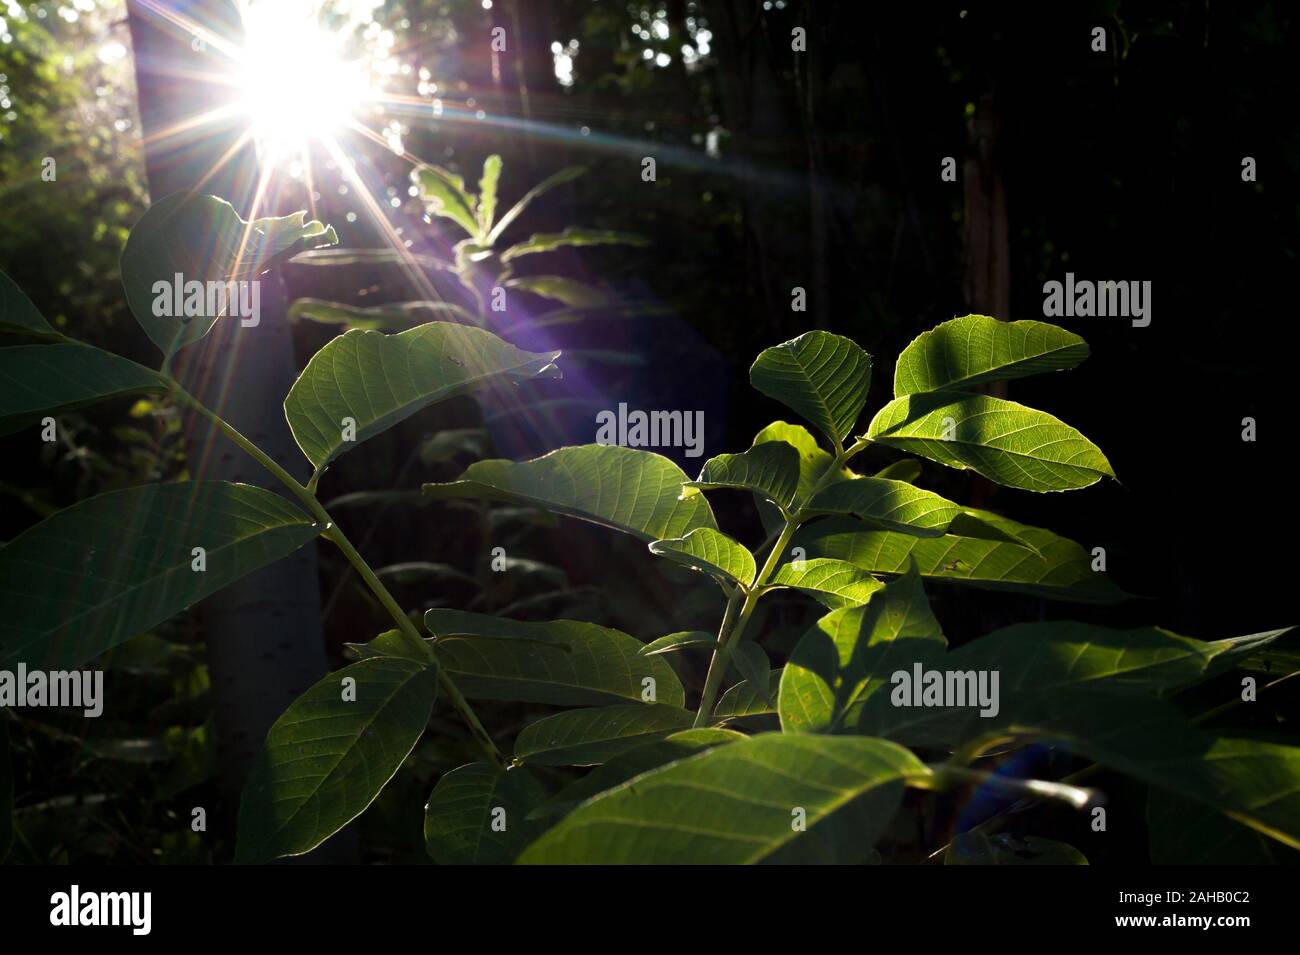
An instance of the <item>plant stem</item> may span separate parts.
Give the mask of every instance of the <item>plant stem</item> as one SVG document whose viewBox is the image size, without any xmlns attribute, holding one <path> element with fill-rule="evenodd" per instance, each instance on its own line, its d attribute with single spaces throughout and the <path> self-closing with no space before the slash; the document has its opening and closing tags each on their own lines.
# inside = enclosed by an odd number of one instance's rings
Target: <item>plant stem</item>
<svg viewBox="0 0 1300 955">
<path fill-rule="evenodd" d="M 721 683 L 729 664 L 733 646 L 742 639 L 750 618 L 772 575 L 776 570 L 797 529 L 808 517 L 800 508 L 785 517 L 784 524 L 763 565 L 748 589 L 736 588 L 729 599 L 719 631 L 718 642 L 710 661 L 699 707 L 693 725 L 698 728 L 706 723 L 711 715 Z M 827 483 L 837 478 L 846 461 L 867 446 L 869 439 L 861 438 L 846 450 L 840 441 L 835 441 L 836 454 L 832 463 L 807 495 L 808 500 Z"/>
<path fill-rule="evenodd" d="M 699 708 L 693 725 L 697 727 L 705 725 L 711 715 L 719 687 L 729 664 L 733 645 L 740 640 L 766 583 L 778 565 L 782 556 L 798 526 L 798 522 L 792 519 L 787 521 L 750 589 L 743 591 L 738 586 L 729 600 L 719 632 L 719 645 L 714 651 L 707 674 Z"/>
<path fill-rule="evenodd" d="M 204 404 L 173 382 L 175 398 L 213 423 L 223 434 L 265 468 L 303 503 L 323 528 L 323 535 L 336 545 L 392 618 L 409 645 L 417 652 L 424 651 L 425 643 L 418 630 L 407 615 L 315 496 L 261 449 Z M 440 668 L 437 674 L 440 688 L 464 721 L 478 745 L 490 762 L 499 767 L 507 765 L 505 759 L 450 676 Z"/>
<path fill-rule="evenodd" d="M 718 690 L 728 665 L 730 657 L 729 641 L 739 606 L 744 595 L 741 589 L 736 587 L 728 600 L 718 634 L 718 645 L 711 656 L 699 707 L 693 725 L 699 728 L 706 723 L 711 713 Z"/>
</svg>

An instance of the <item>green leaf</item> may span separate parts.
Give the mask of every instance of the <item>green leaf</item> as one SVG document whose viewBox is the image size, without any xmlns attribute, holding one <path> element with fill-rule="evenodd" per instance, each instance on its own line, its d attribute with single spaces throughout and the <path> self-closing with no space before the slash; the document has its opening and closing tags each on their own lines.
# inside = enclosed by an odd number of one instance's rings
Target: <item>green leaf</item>
<svg viewBox="0 0 1300 955">
<path fill-rule="evenodd" d="M 791 507 L 796 509 L 805 502 L 834 460 L 833 456 L 819 446 L 815 437 L 803 426 L 790 424 L 783 421 L 776 421 L 761 430 L 754 440 L 754 448 L 774 442 L 783 442 L 794 447 L 799 455 L 799 476 L 797 489 Z M 845 470 L 841 475 L 846 478 L 852 476 Z"/>
<path fill-rule="evenodd" d="M 724 692 L 714 709 L 712 716 L 713 720 L 720 720 L 772 714 L 776 712 L 775 705 L 784 668 L 776 668 L 769 672 L 767 680 L 768 693 L 764 694 L 755 686 L 746 681 L 735 684 Z"/>
<path fill-rule="evenodd" d="M 1104 454 L 1081 433 L 1046 413 L 995 397 L 943 392 L 935 394 L 897 398 L 881 409 L 869 427 L 868 437 L 876 442 L 925 457 L 954 468 L 972 470 L 1003 485 L 1033 491 L 1059 491 L 1087 487 L 1106 476 L 1116 476 Z"/>
<path fill-rule="evenodd" d="M 671 460 L 651 452 L 614 445 L 591 445 L 563 448 L 527 462 L 514 462 L 498 459 L 476 462 L 455 482 L 423 485 L 425 494 L 437 498 L 473 497 L 536 506 L 632 534 L 645 542 L 680 537 L 697 528 L 717 529 L 715 518 L 703 495 L 679 501 L 679 488 L 688 478 Z"/>
<path fill-rule="evenodd" d="M 425 613 L 425 626 L 436 638 L 435 653 L 466 697 L 577 706 L 654 702 L 683 707 L 686 694 L 670 664 L 657 657 L 640 656 L 641 642 L 623 632 L 570 619 L 536 623 L 435 608 Z M 653 680 L 654 700 L 642 699 L 646 680 Z"/>
<path fill-rule="evenodd" d="M 453 303 L 422 301 L 398 302 L 369 307 L 360 307 L 312 298 L 299 298 L 289 306 L 287 317 L 290 322 L 308 320 L 323 324 L 346 326 L 350 328 L 388 332 L 405 330 L 428 317 L 452 317 L 471 324 L 478 324 L 475 316 L 467 310 Z"/>
<path fill-rule="evenodd" d="M 1146 818 L 1149 837 L 1151 862 L 1156 865 L 1272 865 L 1281 862 L 1282 851 L 1277 844 L 1253 828 L 1233 821 L 1210 807 L 1171 792 L 1153 789 L 1148 794 Z"/>
<path fill-rule="evenodd" d="M 8 275 L 0 270 L 0 333 L 18 334 L 43 338 L 58 338 L 60 333 L 48 323 L 28 297 Z"/>
<path fill-rule="evenodd" d="M 419 451 L 420 460 L 426 465 L 430 465 L 453 461 L 463 454 L 475 459 L 483 457 L 490 445 L 489 432 L 483 428 L 457 428 L 439 431 L 420 444 Z"/>
<path fill-rule="evenodd" d="M 710 748 L 743 739 L 743 735 L 724 731 L 725 736 L 701 736 L 693 731 L 676 732 L 666 739 L 646 743 L 619 755 L 594 768 L 585 776 L 563 789 L 534 813 L 535 817 L 548 817 L 568 812 L 578 804 L 643 774 Z"/>
<path fill-rule="evenodd" d="M 502 770 L 485 763 L 470 763 L 444 774 L 433 789 L 425 809 L 424 835 L 427 853 L 438 863 L 444 865 L 465 865 L 470 864 L 503 865 L 512 863 L 522 849 L 541 833 L 543 825 L 527 817 L 546 799 L 545 790 L 523 767 Z"/>
<path fill-rule="evenodd" d="M 650 244 L 645 238 L 634 234 L 609 230 L 600 230 L 569 227 L 558 233 L 535 233 L 523 242 L 515 244 L 503 251 L 500 257 L 502 262 L 506 263 L 521 256 L 552 251 L 559 248 L 604 245 L 623 245 L 643 247 Z"/>
<path fill-rule="evenodd" d="M 752 490 L 782 508 L 788 509 L 793 503 L 800 484 L 800 453 L 794 446 L 778 439 L 755 444 L 749 451 L 738 454 L 723 454 L 715 456 L 705 463 L 697 479 L 686 483 L 680 495 L 687 498 L 702 491 L 723 488 Z"/>
<path fill-rule="evenodd" d="M 786 587 L 810 593 L 837 607 L 855 606 L 865 604 L 873 594 L 884 586 L 882 582 L 854 565 L 844 561 L 820 558 L 782 564 L 772 577 L 771 587 Z"/>
<path fill-rule="evenodd" d="M 121 256 L 121 274 L 129 307 L 138 322 L 168 360 L 181 347 L 205 336 L 221 315 L 221 309 L 209 307 L 205 293 L 202 315 L 157 314 L 154 306 L 173 312 L 176 276 L 181 275 L 184 282 L 251 281 L 265 271 L 303 251 L 338 244 L 334 230 L 300 212 L 284 217 L 244 221 L 229 203 L 216 197 L 183 192 L 170 195 L 153 204 L 133 227 Z"/>
<path fill-rule="evenodd" d="M 431 404 L 495 382 L 560 375 L 554 363 L 560 352 L 535 353 L 523 351 L 482 329 L 448 323 L 429 323 L 396 335 L 354 329 L 332 340 L 312 357 L 284 400 L 285 413 L 296 441 L 318 472 L 335 457 Z M 355 441 L 344 441 L 345 418 L 355 421 Z"/>
<path fill-rule="evenodd" d="M 717 647 L 717 641 L 713 634 L 703 631 L 680 631 L 656 639 L 647 644 L 639 651 L 641 655 L 648 656 L 661 654 L 691 647 Z"/>
<path fill-rule="evenodd" d="M 745 641 L 734 645 L 731 651 L 730 662 L 742 681 L 748 684 L 770 707 L 776 699 L 768 692 L 768 688 L 764 683 L 771 670 L 770 660 L 762 647 L 751 641 Z"/>
<path fill-rule="evenodd" d="M 412 660 L 426 665 L 437 661 L 429 642 L 423 639 L 417 643 L 401 630 L 392 629 L 382 632 L 368 643 L 345 643 L 344 645 L 355 652 L 362 660 L 381 657 L 393 657 Z"/>
<path fill-rule="evenodd" d="M 552 299 L 570 307 L 592 307 L 607 304 L 610 298 L 605 292 L 593 286 L 567 277 L 551 275 L 510 278 L 503 283 L 505 288 L 522 290 L 544 298 Z"/>
<path fill-rule="evenodd" d="M 1002 628 L 945 655 L 936 655 L 931 647 L 907 646 L 874 673 L 883 683 L 885 670 L 910 673 L 914 662 L 952 672 L 998 671 L 1001 697 L 1000 712 L 994 719 L 980 716 L 976 707 L 898 707 L 882 693 L 856 723 L 859 731 L 897 738 L 897 733 L 914 742 L 943 743 L 968 738 L 1007 721 L 1055 720 L 1058 711 L 1067 724 L 1072 712 L 1059 702 L 1072 692 L 1087 690 L 1093 702 L 1100 696 L 1153 700 L 1206 679 L 1230 664 L 1289 632 L 1283 629 L 1213 642 L 1196 641 L 1155 627 L 1120 630 L 1072 621 L 1019 624 Z"/>
<path fill-rule="evenodd" d="M 691 531 L 683 537 L 657 540 L 648 544 L 651 552 L 689 568 L 713 575 L 723 580 L 748 586 L 753 582 L 757 569 L 754 557 L 745 547 L 727 535 L 712 528 L 702 527 Z"/>
<path fill-rule="evenodd" d="M 901 532 L 921 537 L 940 537 L 946 535 L 1009 542 L 1034 550 L 1030 541 L 1011 534 L 1004 528 L 984 520 L 980 514 L 906 482 L 874 477 L 856 477 L 829 484 L 815 493 L 802 509 L 805 513 L 817 515 L 851 515 L 879 529 Z"/>
<path fill-rule="evenodd" d="M 922 463 L 914 459 L 903 459 L 889 465 L 877 472 L 874 476 L 878 478 L 903 481 L 913 483 L 922 475 Z"/>
<path fill-rule="evenodd" d="M 168 385 L 156 372 L 109 352 L 88 345 L 59 343 L 19 346 L 0 349 L 0 434 L 10 433 L 44 417 L 87 406 L 101 400 L 127 395 L 166 392 Z"/>
<path fill-rule="evenodd" d="M 419 165 L 410 173 L 413 183 L 418 187 L 429 212 L 434 215 L 452 220 L 471 237 L 479 235 L 479 224 L 475 207 L 475 198 L 466 191 L 463 178 L 440 166 L 434 165 Z"/>
<path fill-rule="evenodd" d="M 834 517 L 808 524 L 795 535 L 793 546 L 803 546 L 809 559 L 824 557 L 847 561 L 872 574 L 894 575 L 904 573 L 912 560 L 923 577 L 991 589 L 1026 593 L 1051 599 L 1104 604 L 1125 600 L 1128 595 L 1112 582 L 1108 574 L 1091 570 L 1092 556 L 1078 544 L 1043 529 L 1030 527 L 984 511 L 971 511 L 983 521 L 1034 545 L 1034 550 L 1010 543 L 963 537 L 922 538 L 890 531 L 864 530 L 862 524 L 849 518 Z"/>
<path fill-rule="evenodd" d="M 645 743 L 660 739 L 692 725 L 695 715 L 681 707 L 658 704 L 621 704 L 590 709 L 572 710 L 556 714 L 529 725 L 517 737 L 514 758 L 525 763 L 550 766 L 584 766 L 600 764 Z"/>
<path fill-rule="evenodd" d="M 943 536 L 955 518 L 964 513 L 962 507 L 938 495 L 905 482 L 873 477 L 859 477 L 854 479 L 837 481 L 823 487 L 802 508 L 814 514 L 844 514 L 856 517 L 880 528 L 926 537 Z"/>
<path fill-rule="evenodd" d="M 306 691 L 274 723 L 245 783 L 239 814 L 237 861 L 247 863 L 265 862 L 281 856 L 302 854 L 315 848 L 364 811 L 392 777 L 420 738 L 429 718 L 438 689 L 437 667 L 402 659 L 367 659 L 330 674 Z"/>
<path fill-rule="evenodd" d="M 881 735 L 908 745 L 942 747 L 1010 730 L 1058 741 L 1076 752 L 1148 784 L 1196 800 L 1293 847 L 1300 847 L 1300 748 L 1240 738 L 1209 736 L 1192 730 L 1179 710 L 1159 698 L 1204 677 L 1218 657 L 1261 642 L 1261 634 L 1225 646 L 1203 645 L 1151 628 L 1127 632 L 1074 623 L 1009 627 L 946 654 L 915 640 L 898 651 L 888 667 L 876 666 L 877 687 L 887 678 L 894 688 L 864 695 L 860 712 L 844 722 L 853 732 Z M 939 672 L 944 680 L 966 674 L 965 683 L 982 673 L 999 678 L 990 712 L 981 716 L 982 701 L 969 705 L 915 705 L 919 670 L 923 688 L 932 686 L 926 672 Z"/>
<path fill-rule="evenodd" d="M 744 733 L 731 729 L 719 727 L 695 727 L 672 733 L 665 739 L 670 742 L 679 742 L 697 743 L 711 746 L 744 740 L 748 737 Z"/>
<path fill-rule="evenodd" d="M 1087 859 L 1077 849 L 1064 843 L 1033 836 L 1018 837 L 1010 834 L 987 834 L 973 831 L 954 835 L 944 858 L 944 865 L 1088 865 Z"/>
<path fill-rule="evenodd" d="M 31 669 L 72 669 L 164 621 L 243 576 L 289 554 L 316 537 L 320 529 L 309 517 L 277 494 L 255 487 L 221 481 L 150 485 L 109 492 L 82 501 L 43 520 L 0 549 L 0 669 L 22 660 Z M 205 548 L 206 571 L 193 571 L 194 547 Z"/>
<path fill-rule="evenodd" d="M 831 738 L 767 734 L 717 747 L 643 775 L 583 804 L 524 851 L 520 863 L 734 864 L 739 863 L 860 863 L 900 806 L 905 779 L 926 777 L 928 771 L 909 751 L 880 740 L 847 737 Z M 805 831 L 793 824 L 806 816 Z"/>
<path fill-rule="evenodd" d="M 827 732 L 852 722 L 856 706 L 882 686 L 901 659 L 909 662 L 918 642 L 941 650 L 947 643 L 931 609 L 919 576 L 910 573 L 888 584 L 864 606 L 833 611 L 817 622 L 798 642 L 785 667 L 780 686 L 778 706 L 783 731 L 790 733 Z"/>
<path fill-rule="evenodd" d="M 912 746 L 946 746 L 1011 729 L 1061 742 L 1080 754 L 1158 788 L 1196 800 L 1293 847 L 1300 847 L 1300 748 L 1195 732 L 1180 712 L 1159 698 L 1204 677 L 1223 654 L 1232 654 L 1262 640 L 1261 634 L 1226 644 L 1200 644 L 1153 628 L 1117 632 L 1083 623 L 1009 627 L 943 655 L 914 643 L 914 653 L 897 655 L 893 673 L 914 674 L 917 668 L 952 674 L 998 673 L 995 713 L 980 717 L 978 706 L 903 706 L 913 689 L 905 681 L 867 696 L 857 719 L 848 721 L 855 733 L 881 734 Z"/>
<path fill-rule="evenodd" d="M 812 331 L 760 353 L 750 371 L 751 384 L 760 392 L 786 405 L 815 426 L 838 446 L 850 434 L 865 403 L 871 375 L 871 357 L 850 339 L 822 331 Z"/>
<path fill-rule="evenodd" d="M 1100 747 L 1092 750 L 1090 741 L 1081 746 L 1096 760 L 1169 792 L 1193 798 L 1293 849 L 1300 849 L 1300 747 L 1228 737 L 1209 738 L 1196 733 L 1177 738 L 1153 735 L 1131 745 L 1131 751 L 1111 754 Z"/>
<path fill-rule="evenodd" d="M 484 239 L 491 231 L 495 217 L 498 195 L 498 188 L 502 167 L 502 158 L 494 153 L 484 160 L 482 173 L 479 183 L 477 218 L 478 229 L 476 235 Z"/>
<path fill-rule="evenodd" d="M 487 236 L 484 245 L 493 246 L 517 217 L 521 215 L 532 202 L 555 187 L 579 177 L 586 172 L 584 167 L 573 166 L 564 168 L 544 180 L 532 189 L 500 218 Z"/>
<path fill-rule="evenodd" d="M 387 583 L 392 582 L 402 585 L 413 585 L 423 583 L 435 583 L 442 585 L 457 583 L 477 586 L 478 582 L 473 576 L 449 564 L 421 561 L 410 561 L 374 568 L 375 576 Z M 531 563 L 515 558 L 508 558 L 507 569 L 535 570 Z M 553 568 L 546 568 L 542 573 L 549 573 L 563 577 L 563 572 Z"/>
<path fill-rule="evenodd" d="M 1011 379 L 1075 367 L 1089 355 L 1089 347 L 1082 338 L 1059 327 L 1035 321 L 1003 322 L 985 315 L 969 315 L 950 320 L 919 336 L 900 354 L 895 368 L 894 397 L 944 390 L 966 391 L 977 385 L 996 380 Z"/>
</svg>

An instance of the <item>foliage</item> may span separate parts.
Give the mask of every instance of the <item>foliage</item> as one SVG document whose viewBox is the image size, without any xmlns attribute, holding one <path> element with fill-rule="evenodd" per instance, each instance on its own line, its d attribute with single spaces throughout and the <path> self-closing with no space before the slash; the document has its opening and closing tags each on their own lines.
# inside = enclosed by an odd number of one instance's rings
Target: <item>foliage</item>
<svg viewBox="0 0 1300 955">
<path fill-rule="evenodd" d="M 1042 323 L 959 317 L 920 337 L 898 357 L 894 397 L 859 431 L 874 361 L 851 339 L 817 330 L 763 351 L 750 372 L 754 387 L 816 428 L 775 421 L 746 450 L 708 460 L 695 480 L 655 452 L 598 445 L 566 447 L 529 461 L 479 460 L 456 480 L 425 485 L 428 500 L 479 498 L 550 511 L 630 535 L 655 555 L 711 579 L 724 595 L 717 633 L 631 634 L 574 619 L 532 622 L 444 608 L 425 612 L 422 631 L 334 521 L 315 491 L 323 468 L 341 452 L 452 394 L 555 374 L 562 355 L 524 352 L 481 327 L 434 321 L 400 333 L 353 329 L 317 353 L 285 400 L 285 415 L 316 475 L 304 486 L 169 376 L 69 338 L 47 324 L 12 282 L 0 276 L 0 330 L 40 342 L 0 349 L 0 381 L 19 382 L 31 366 L 44 369 L 41 389 L 5 387 L 0 420 L 12 429 L 97 399 L 137 392 L 168 399 L 211 419 L 293 496 L 222 482 L 176 482 L 108 492 L 51 515 L 0 550 L 0 663 L 75 668 L 114 650 L 212 592 L 320 537 L 339 547 L 393 627 L 356 648 L 360 659 L 312 686 L 275 722 L 243 794 L 237 858 L 260 862 L 314 849 L 370 807 L 448 705 L 466 726 L 483 756 L 441 775 L 427 802 L 423 830 L 428 855 L 441 862 L 862 862 L 945 853 L 949 863 L 1079 862 L 1086 853 L 1050 839 L 998 835 L 999 815 L 944 846 L 890 835 L 910 789 L 927 801 L 980 786 L 1097 813 L 1101 794 L 1064 781 L 989 770 L 991 758 L 1049 746 L 1138 779 L 1156 799 L 1184 800 L 1183 817 L 1300 848 L 1300 748 L 1262 736 L 1203 728 L 1224 708 L 1192 714 L 1187 690 L 1246 664 L 1286 630 L 1203 643 L 1154 628 L 1120 631 L 1082 622 L 1024 623 L 951 649 L 926 593 L 934 582 L 1007 589 L 1091 604 L 1125 599 L 1076 543 L 914 486 L 920 471 L 906 460 L 873 475 L 853 470 L 867 448 L 896 449 L 1033 492 L 1074 490 L 1115 475 L 1104 453 L 1082 434 L 1047 413 L 969 390 L 986 382 L 1072 367 L 1087 354 L 1081 339 Z M 432 208 L 470 233 L 464 260 L 486 252 L 524 202 L 496 218 L 497 163 L 487 162 L 477 195 L 444 170 L 422 168 L 419 179 Z M 773 669 L 754 620 L 769 593 L 792 589 L 826 611 L 806 633 L 789 635 L 786 665 Z M 897 678 L 927 671 L 999 675 L 992 707 L 940 695 L 915 707 Z M 767 521 L 768 538 L 750 547 L 721 529 L 707 496 L 737 490 L 755 495 Z M 519 729 L 508 760 L 470 700 L 522 701 L 561 709 Z M 245 224 L 268 238 L 244 274 L 333 235 L 320 223 Z M 182 249 L 192 236 L 184 216 L 146 216 L 127 247 Z M 136 313 L 165 355 L 204 335 L 215 319 L 186 324 Z M 710 661 L 695 705 L 671 661 L 703 650 Z M 501 263 L 583 235 L 569 231 L 490 253 Z M 1161 857 L 1176 851 L 1180 835 L 1166 818 L 1158 831 Z M 11 772 L 6 759 L 0 779 L 7 842 Z M 233 261 L 208 262 L 211 276 L 236 275 Z M 595 767 L 580 779 L 554 775 L 563 767 Z M 193 547 L 206 549 L 206 568 L 194 565 Z"/>
</svg>

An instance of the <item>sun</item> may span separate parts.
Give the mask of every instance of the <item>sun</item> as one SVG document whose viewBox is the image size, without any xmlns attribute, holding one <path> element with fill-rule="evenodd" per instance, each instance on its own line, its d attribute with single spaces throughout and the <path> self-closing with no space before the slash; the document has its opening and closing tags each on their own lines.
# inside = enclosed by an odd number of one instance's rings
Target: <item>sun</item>
<svg viewBox="0 0 1300 955">
<path fill-rule="evenodd" d="M 360 60 L 348 60 L 345 55 L 347 33 L 328 31 L 321 26 L 318 4 L 305 0 L 274 0 L 248 5 L 244 10 L 244 41 L 237 54 L 235 66 L 239 111 L 245 115 L 254 139 L 274 154 L 301 153 L 314 141 L 327 142 L 352 120 L 360 107 L 373 95 L 368 71 Z"/>
</svg>

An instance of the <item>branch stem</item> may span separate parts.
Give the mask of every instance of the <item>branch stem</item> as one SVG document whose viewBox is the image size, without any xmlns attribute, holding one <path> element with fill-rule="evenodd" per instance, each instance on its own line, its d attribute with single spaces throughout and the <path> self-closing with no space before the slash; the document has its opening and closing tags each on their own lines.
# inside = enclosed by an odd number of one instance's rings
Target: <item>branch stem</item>
<svg viewBox="0 0 1300 955">
<path fill-rule="evenodd" d="M 415 625 L 325 509 L 312 491 L 302 485 L 278 463 L 221 417 L 173 381 L 175 398 L 211 422 L 230 440 L 261 465 L 302 502 L 323 528 L 322 535 L 336 545 L 394 621 L 409 646 L 416 652 L 424 652 L 425 643 Z M 441 667 L 437 673 L 440 689 L 460 716 L 489 762 L 498 767 L 504 767 L 507 763 L 490 736 L 450 676 Z"/>
</svg>

